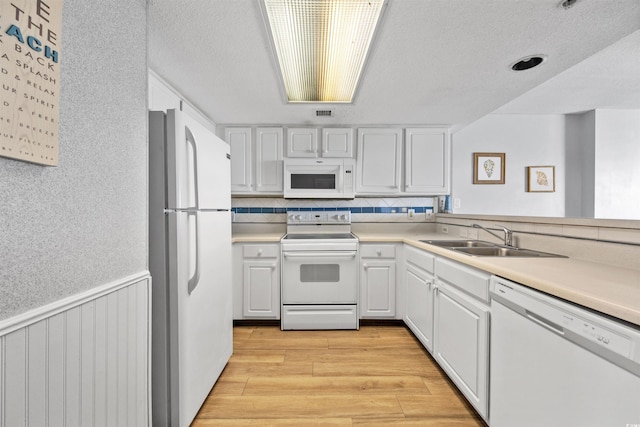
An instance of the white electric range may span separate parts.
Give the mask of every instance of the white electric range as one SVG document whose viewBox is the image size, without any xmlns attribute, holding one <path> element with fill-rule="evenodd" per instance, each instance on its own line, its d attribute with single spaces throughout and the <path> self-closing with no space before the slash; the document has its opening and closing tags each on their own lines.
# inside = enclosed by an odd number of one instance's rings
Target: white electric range
<svg viewBox="0 0 640 427">
<path fill-rule="evenodd" d="M 282 261 L 282 288 L 281 329 L 286 330 L 336 329 L 358 329 L 358 238 L 351 233 L 351 211 L 303 211 L 305 212 L 287 212 L 287 234 L 281 239 Z"/>
</svg>

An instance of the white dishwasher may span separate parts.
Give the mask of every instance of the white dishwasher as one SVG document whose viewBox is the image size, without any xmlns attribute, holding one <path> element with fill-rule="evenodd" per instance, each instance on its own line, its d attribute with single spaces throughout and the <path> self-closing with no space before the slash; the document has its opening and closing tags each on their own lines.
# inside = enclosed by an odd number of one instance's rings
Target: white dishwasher
<svg viewBox="0 0 640 427">
<path fill-rule="evenodd" d="M 554 427 L 640 427 L 640 328 L 611 318 L 494 276 L 491 280 L 491 341 L 489 422 L 491 427 Z"/>
</svg>

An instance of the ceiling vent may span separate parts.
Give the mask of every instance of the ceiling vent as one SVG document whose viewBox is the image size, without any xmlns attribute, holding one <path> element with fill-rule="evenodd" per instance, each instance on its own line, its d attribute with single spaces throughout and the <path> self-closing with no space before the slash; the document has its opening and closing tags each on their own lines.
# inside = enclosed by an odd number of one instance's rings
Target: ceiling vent
<svg viewBox="0 0 640 427">
<path fill-rule="evenodd" d="M 333 117 L 334 115 L 334 111 L 330 109 L 322 109 L 318 110 L 315 110 L 315 116 L 318 117 Z"/>
</svg>

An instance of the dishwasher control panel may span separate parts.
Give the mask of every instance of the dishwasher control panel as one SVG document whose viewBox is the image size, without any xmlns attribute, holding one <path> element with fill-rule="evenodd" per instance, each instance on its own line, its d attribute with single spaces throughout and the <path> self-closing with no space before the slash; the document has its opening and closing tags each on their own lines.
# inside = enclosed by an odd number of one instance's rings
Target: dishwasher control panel
<svg viewBox="0 0 640 427">
<path fill-rule="evenodd" d="M 602 315 L 597 315 L 583 308 L 513 283 L 494 277 L 491 284 L 491 296 L 495 299 L 540 325 L 568 339 L 579 340 L 587 346 L 605 349 L 625 358 L 640 362 L 640 330 L 636 331 L 621 323 L 617 323 Z"/>
</svg>

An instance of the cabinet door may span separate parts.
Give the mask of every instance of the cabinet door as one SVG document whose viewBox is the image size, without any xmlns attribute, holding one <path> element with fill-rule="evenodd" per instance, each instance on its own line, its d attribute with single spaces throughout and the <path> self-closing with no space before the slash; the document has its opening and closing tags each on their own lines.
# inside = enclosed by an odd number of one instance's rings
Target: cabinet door
<svg viewBox="0 0 640 427">
<path fill-rule="evenodd" d="M 366 128 L 360 128 L 358 132 L 357 163 L 357 173 L 356 194 L 387 194 L 400 192 L 400 177 L 402 146 L 402 129 Z"/>
<path fill-rule="evenodd" d="M 246 193 L 252 191 L 252 137 L 251 128 L 227 128 L 225 131 L 225 141 L 230 144 L 231 164 L 231 193 Z"/>
<path fill-rule="evenodd" d="M 353 158 L 353 130 L 350 128 L 322 128 L 322 139 L 321 144 L 322 148 L 321 153 L 322 157 L 347 158 Z"/>
<path fill-rule="evenodd" d="M 405 269 L 406 297 L 405 322 L 429 352 L 433 351 L 433 289 L 434 279 L 432 275 L 407 264 Z"/>
<path fill-rule="evenodd" d="M 434 355 L 439 364 L 479 413 L 486 419 L 488 412 L 488 329 L 489 307 L 439 280 L 435 298 L 434 343 Z"/>
<path fill-rule="evenodd" d="M 283 193 L 283 128 L 278 128 L 262 127 L 256 129 L 255 176 L 255 190 L 258 192 Z"/>
<path fill-rule="evenodd" d="M 360 297 L 361 305 L 361 310 L 360 314 L 362 318 L 391 318 L 395 317 L 396 271 L 396 265 L 394 260 L 379 260 L 363 259 L 361 273 L 361 293 Z"/>
<path fill-rule="evenodd" d="M 441 128 L 408 128 L 405 132 L 405 192 L 422 194 L 427 195 L 448 194 L 450 186 L 449 166 L 450 160 L 450 147 L 448 130 Z"/>
<path fill-rule="evenodd" d="M 317 136 L 317 129 L 313 128 L 289 128 L 287 134 L 287 157 L 317 157 L 318 153 Z"/>
<path fill-rule="evenodd" d="M 278 319 L 280 316 L 280 301 L 279 270 L 276 258 L 264 260 L 244 260 L 243 281 L 243 315 L 246 319 L 248 317 L 271 318 Z"/>
</svg>

